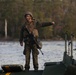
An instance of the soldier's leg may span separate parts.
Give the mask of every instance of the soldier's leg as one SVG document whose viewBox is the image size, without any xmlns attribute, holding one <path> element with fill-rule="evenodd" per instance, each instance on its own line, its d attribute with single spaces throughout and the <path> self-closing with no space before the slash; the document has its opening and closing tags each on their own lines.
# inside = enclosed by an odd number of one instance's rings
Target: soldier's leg
<svg viewBox="0 0 76 75">
<path fill-rule="evenodd" d="M 26 61 L 25 67 L 25 71 L 26 69 L 29 70 L 30 66 L 30 54 L 31 50 L 29 46 L 30 45 L 26 45 L 25 48 L 25 60 L 26 58 L 25 63 Z"/>
<path fill-rule="evenodd" d="M 39 51 L 38 53 L 37 46 L 35 45 L 33 45 L 32 51 L 33 61 L 33 65 L 35 70 L 38 70 L 38 57 Z"/>
</svg>

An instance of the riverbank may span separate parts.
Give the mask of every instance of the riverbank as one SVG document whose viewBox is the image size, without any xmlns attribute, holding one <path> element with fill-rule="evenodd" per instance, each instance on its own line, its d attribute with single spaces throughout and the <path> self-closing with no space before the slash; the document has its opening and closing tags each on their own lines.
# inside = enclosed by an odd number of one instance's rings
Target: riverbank
<svg viewBox="0 0 76 75">
<path fill-rule="evenodd" d="M 15 38 L 7 37 L 8 38 L 3 37 L 1 39 L 0 37 L 0 41 L 19 41 L 19 38 Z M 57 41 L 63 41 L 65 39 L 54 37 L 50 39 L 41 39 L 39 40 L 46 41 L 54 41 L 52 40 Z"/>
<path fill-rule="evenodd" d="M 42 41 L 64 41 L 64 39 L 59 37 L 54 37 L 50 39 L 39 39 Z M 3 37 L 1 39 L 0 37 L 0 41 L 19 41 L 19 38 L 15 38 L 7 37 L 8 38 Z M 76 40 L 76 38 L 73 38 L 73 40 Z"/>
</svg>

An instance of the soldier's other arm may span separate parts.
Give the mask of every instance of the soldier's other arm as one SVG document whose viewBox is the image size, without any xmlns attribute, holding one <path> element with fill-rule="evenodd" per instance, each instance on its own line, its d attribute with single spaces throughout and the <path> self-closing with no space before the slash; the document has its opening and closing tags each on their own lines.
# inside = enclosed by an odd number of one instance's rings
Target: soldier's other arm
<svg viewBox="0 0 76 75">
<path fill-rule="evenodd" d="M 22 27 L 20 32 L 20 36 L 19 41 L 21 46 L 23 46 L 23 34 L 24 28 Z"/>
</svg>

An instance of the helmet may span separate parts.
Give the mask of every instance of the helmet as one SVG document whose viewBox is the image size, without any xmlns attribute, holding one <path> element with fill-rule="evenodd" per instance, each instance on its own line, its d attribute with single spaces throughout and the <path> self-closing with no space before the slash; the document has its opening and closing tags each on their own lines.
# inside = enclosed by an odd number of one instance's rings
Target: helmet
<svg viewBox="0 0 76 75">
<path fill-rule="evenodd" d="M 28 14 L 29 15 L 33 18 L 33 14 L 30 12 L 26 12 L 24 16 L 25 18 Z"/>
</svg>

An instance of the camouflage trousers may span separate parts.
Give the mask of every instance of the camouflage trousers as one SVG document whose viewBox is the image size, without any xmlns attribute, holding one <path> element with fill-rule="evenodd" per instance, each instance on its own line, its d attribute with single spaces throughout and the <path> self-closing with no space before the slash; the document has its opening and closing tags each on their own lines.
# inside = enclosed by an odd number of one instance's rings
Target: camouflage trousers
<svg viewBox="0 0 76 75">
<path fill-rule="evenodd" d="M 30 53 L 32 53 L 32 56 L 34 69 L 37 68 L 38 68 L 38 56 L 39 52 L 38 52 L 36 44 L 31 45 L 29 44 L 25 44 L 24 53 L 26 61 L 25 59 L 25 61 L 26 65 L 25 63 L 25 69 L 29 69 L 30 67 Z"/>
</svg>

